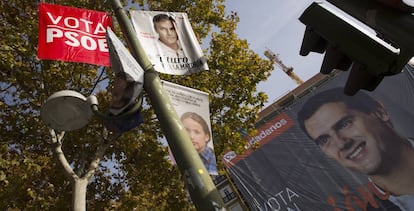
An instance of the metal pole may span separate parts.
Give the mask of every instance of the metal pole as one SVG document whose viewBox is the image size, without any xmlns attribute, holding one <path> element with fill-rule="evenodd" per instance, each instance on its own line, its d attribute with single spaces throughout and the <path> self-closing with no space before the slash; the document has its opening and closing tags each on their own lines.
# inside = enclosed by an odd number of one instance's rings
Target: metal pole
<svg viewBox="0 0 414 211">
<path fill-rule="evenodd" d="M 144 83 L 144 89 L 147 92 L 156 114 L 160 122 L 161 128 L 165 135 L 172 152 L 189 191 L 191 198 L 198 210 L 222 210 L 224 206 L 222 199 L 215 186 L 210 176 L 190 140 L 188 135 L 181 122 L 177 114 L 161 84 L 158 74 L 154 69 L 139 41 L 128 17 L 119 0 L 111 0 L 111 4 L 132 55 L 143 68 L 145 70 Z"/>
</svg>

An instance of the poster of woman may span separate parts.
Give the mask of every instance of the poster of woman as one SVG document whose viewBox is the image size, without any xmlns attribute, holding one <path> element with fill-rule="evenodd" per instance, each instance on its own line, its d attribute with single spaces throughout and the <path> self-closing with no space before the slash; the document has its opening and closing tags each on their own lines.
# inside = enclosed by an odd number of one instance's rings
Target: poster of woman
<svg viewBox="0 0 414 211">
<path fill-rule="evenodd" d="M 209 108 L 208 93 L 203 92 L 198 90 L 183 86 L 165 81 L 162 81 L 163 86 L 171 101 L 183 125 L 189 136 L 190 140 L 210 175 L 218 175 L 211 128 L 210 119 Z"/>
</svg>

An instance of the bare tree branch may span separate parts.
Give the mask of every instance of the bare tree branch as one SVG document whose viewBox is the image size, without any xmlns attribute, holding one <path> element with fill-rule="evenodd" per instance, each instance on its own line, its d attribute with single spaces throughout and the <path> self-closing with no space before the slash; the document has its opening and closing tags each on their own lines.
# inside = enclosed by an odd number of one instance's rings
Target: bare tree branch
<svg viewBox="0 0 414 211">
<path fill-rule="evenodd" d="M 100 160 L 102 159 L 105 153 L 105 152 L 115 140 L 121 136 L 121 134 L 115 134 L 115 136 L 110 140 L 108 140 L 108 137 L 106 128 L 103 128 L 103 133 L 101 137 L 100 138 L 100 143 L 95 153 L 94 158 L 91 162 L 89 166 L 88 170 L 83 178 L 85 178 L 89 180 L 94 174 L 99 165 Z"/>
<path fill-rule="evenodd" d="M 78 177 L 73 170 L 66 158 L 62 149 L 62 143 L 65 132 L 63 131 L 58 134 L 57 134 L 55 130 L 51 129 L 49 131 L 51 135 L 52 142 L 54 146 L 53 152 L 57 159 L 58 163 L 60 163 L 64 170 L 64 172 L 70 179 L 74 180 L 78 179 Z"/>
</svg>

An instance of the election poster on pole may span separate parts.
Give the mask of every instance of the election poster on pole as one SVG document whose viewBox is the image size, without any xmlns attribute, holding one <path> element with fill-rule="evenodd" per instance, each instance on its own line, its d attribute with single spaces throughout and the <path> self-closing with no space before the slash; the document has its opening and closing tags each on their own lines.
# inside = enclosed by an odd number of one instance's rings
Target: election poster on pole
<svg viewBox="0 0 414 211">
<path fill-rule="evenodd" d="M 122 42 L 108 26 L 107 31 L 107 39 L 112 69 L 115 74 L 115 79 L 113 83 L 113 87 L 111 92 L 112 98 L 110 104 L 109 113 L 112 115 L 120 115 L 126 112 L 130 112 L 136 105 L 140 103 L 139 99 L 138 99 L 143 90 L 144 76 L 144 71 L 138 63 L 129 52 Z M 104 123 L 107 128 L 111 131 L 120 133 L 125 132 L 137 126 L 143 122 L 142 116 L 140 110 L 133 111 L 127 116 L 122 118 L 109 120 Z"/>
<path fill-rule="evenodd" d="M 111 64 L 115 73 L 114 89 L 112 91 L 112 100 L 110 104 L 110 112 L 116 115 L 120 114 L 134 103 L 143 90 L 144 76 L 144 71 L 142 68 L 129 52 L 112 30 L 109 27 L 107 30 L 107 38 L 110 55 Z"/>
<path fill-rule="evenodd" d="M 110 66 L 109 54 L 105 36 L 107 27 L 112 27 L 112 20 L 110 15 L 104 12 L 76 8 L 52 4 L 39 3 L 39 25 L 38 48 L 38 58 L 48 60 L 59 60 L 64 61 L 85 63 L 106 66 Z"/>
<path fill-rule="evenodd" d="M 186 13 L 172 12 L 142 11 L 137 11 L 131 10 L 130 13 L 132 18 L 132 22 L 140 42 L 148 57 L 153 64 L 156 71 L 167 74 L 178 75 L 182 75 L 196 73 L 204 70 L 208 70 L 208 66 L 205 58 L 204 58 L 202 50 L 194 33 Z"/>
<path fill-rule="evenodd" d="M 218 175 L 211 128 L 209 109 L 209 102 L 208 93 L 207 93 L 194 89 L 165 81 L 162 81 L 162 85 L 169 97 L 179 117 L 190 137 L 191 142 L 198 153 L 206 168 L 210 175 Z M 175 160 L 172 157 L 171 160 Z"/>
</svg>

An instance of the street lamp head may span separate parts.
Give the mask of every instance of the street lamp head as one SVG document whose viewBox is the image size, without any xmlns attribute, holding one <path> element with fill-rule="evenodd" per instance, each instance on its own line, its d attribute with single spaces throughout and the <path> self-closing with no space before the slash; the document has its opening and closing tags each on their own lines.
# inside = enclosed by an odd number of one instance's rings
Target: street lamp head
<svg viewBox="0 0 414 211">
<path fill-rule="evenodd" d="M 63 131 L 71 131 L 79 129 L 87 125 L 90 120 L 92 116 L 92 111 L 86 97 L 79 93 L 71 90 L 63 90 L 55 93 L 50 96 L 46 101 L 42 107 L 40 113 L 41 118 L 46 124 L 48 126 L 56 130 Z"/>
</svg>

